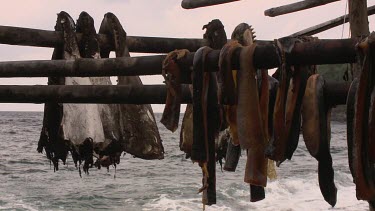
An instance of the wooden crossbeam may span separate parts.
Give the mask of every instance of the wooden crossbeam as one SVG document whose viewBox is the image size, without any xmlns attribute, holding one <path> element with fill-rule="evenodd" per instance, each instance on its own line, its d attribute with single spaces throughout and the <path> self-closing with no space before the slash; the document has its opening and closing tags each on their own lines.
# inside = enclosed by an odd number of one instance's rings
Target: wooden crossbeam
<svg viewBox="0 0 375 211">
<path fill-rule="evenodd" d="M 274 17 L 281 15 L 295 12 L 311 8 L 323 5 L 334 2 L 338 1 L 340 0 L 305 0 L 303 1 L 302 1 L 278 7 L 272 8 L 269 9 L 264 11 L 265 16 Z"/>
<path fill-rule="evenodd" d="M 47 102 L 68 103 L 77 103 L 81 104 L 86 103 L 113 104 L 164 104 L 166 99 L 167 89 L 165 85 L 147 85 L 139 86 L 117 85 L 35 85 L 0 85 L 0 103 L 43 103 Z M 331 105 L 338 105 L 345 104 L 349 87 L 349 83 L 326 83 L 324 89 L 326 98 L 328 98 Z M 189 89 L 187 85 L 183 85 L 182 90 L 182 103 L 191 103 L 191 97 Z"/>
<path fill-rule="evenodd" d="M 114 85 L 39 85 L 0 85 L 0 103 L 43 103 L 47 102 L 68 103 L 88 103 L 111 104 L 164 104 L 166 99 L 167 89 L 165 85 L 144 85 L 142 86 Z M 191 103 L 191 97 L 189 89 L 187 85 L 184 85 L 182 91 L 182 99 L 183 103 Z"/>
<path fill-rule="evenodd" d="M 36 29 L 6 26 L 0 26 L 0 43 L 2 44 L 31 46 L 42 47 L 48 47 L 53 48 L 63 44 L 62 34 L 60 32 Z M 204 45 L 204 39 L 171 38 L 153 37 L 127 36 L 127 44 L 130 52 L 151 53 L 167 53 L 176 49 L 187 49 L 190 51 L 196 51 L 200 47 Z M 106 49 L 115 50 L 110 38 L 102 34 L 96 34 L 101 48 Z M 81 40 L 81 34 L 77 32 L 77 39 Z"/>
<path fill-rule="evenodd" d="M 308 28 L 297 32 L 290 35 L 291 36 L 300 36 L 313 35 L 327 30 L 345 23 L 349 22 L 349 15 L 345 15 L 325 22 Z M 375 6 L 371 6 L 367 8 L 367 15 L 369 16 L 375 14 Z"/>
<path fill-rule="evenodd" d="M 182 8 L 187 9 L 191 9 L 203 7 L 216 5 L 233 2 L 238 1 L 240 0 L 183 0 L 181 4 Z"/>
<path fill-rule="evenodd" d="M 155 75 L 162 73 L 162 62 L 166 55 L 158 55 L 156 56 L 135 57 L 127 58 L 93 59 L 59 60 L 44 60 L 22 61 L 0 62 L 0 77 L 57 77 L 74 76 L 78 77 L 111 76 Z M 334 40 L 321 40 L 314 42 L 299 43 L 295 44 L 291 52 L 286 54 L 286 62 L 291 65 L 296 64 L 328 64 L 351 63 L 355 61 L 356 52 L 355 49 L 356 39 L 338 39 Z M 254 57 L 254 66 L 258 69 L 266 69 L 278 67 L 280 63 L 279 53 L 274 44 L 268 44 L 266 45 L 258 45 L 255 50 Z M 182 77 L 188 80 L 190 75 L 194 54 L 192 53 L 180 60 L 180 65 L 183 75 Z M 207 69 L 217 69 L 220 50 L 214 50 L 207 55 L 208 65 L 212 67 Z M 236 50 L 232 62 L 233 69 L 239 69 L 239 49 Z"/>
</svg>

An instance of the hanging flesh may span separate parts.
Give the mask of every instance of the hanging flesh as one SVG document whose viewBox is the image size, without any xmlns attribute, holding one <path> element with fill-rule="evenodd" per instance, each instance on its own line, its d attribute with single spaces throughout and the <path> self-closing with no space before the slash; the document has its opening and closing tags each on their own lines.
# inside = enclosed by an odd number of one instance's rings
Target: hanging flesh
<svg viewBox="0 0 375 211">
<path fill-rule="evenodd" d="M 98 104 L 101 121 L 103 125 L 105 140 L 103 143 L 94 146 L 94 151 L 99 155 L 96 164 L 100 169 L 101 166 L 108 167 L 112 164 L 116 166 L 120 161 L 120 156 L 122 152 L 122 149 L 120 141 L 121 135 L 120 136 L 121 130 L 118 117 L 119 115 L 118 105 L 112 104 Z M 96 31 L 94 25 L 94 21 L 92 17 L 86 12 L 82 12 L 79 17 L 77 21 L 77 27 L 76 31 L 83 34 L 79 43 L 78 43 L 81 56 L 87 58 L 100 59 L 100 49 L 98 41 L 96 37 Z M 90 77 L 89 79 L 93 85 L 112 85 L 109 77 Z"/>
<path fill-rule="evenodd" d="M 182 98 L 181 89 L 181 72 L 178 64 L 178 60 L 185 57 L 190 51 L 183 49 L 181 50 L 176 50 L 169 53 L 166 57 L 163 62 L 162 69 L 162 74 L 165 80 L 166 85 L 168 89 L 167 90 L 167 96 L 164 110 L 160 122 L 169 130 L 173 132 L 177 129 L 179 120 L 180 112 L 181 96 Z"/>
<path fill-rule="evenodd" d="M 203 36 L 206 45 L 213 49 L 217 50 L 222 48 L 227 41 L 226 31 L 225 33 L 224 27 L 220 20 L 215 19 L 202 27 L 207 30 Z M 191 146 L 193 142 L 193 135 L 192 131 L 193 119 L 193 109 L 192 104 L 187 104 L 186 109 L 182 122 L 180 134 L 180 149 L 185 152 L 186 153 L 186 157 L 190 157 L 191 150 Z M 181 146 L 183 146 L 183 150 L 182 150 Z"/>
<path fill-rule="evenodd" d="M 258 88 L 256 78 L 256 71 L 253 66 L 252 59 L 255 48 L 255 44 L 242 48 L 240 56 L 240 69 L 237 74 L 238 97 L 237 112 L 238 135 L 241 147 L 248 150 L 247 162 L 245 172 L 245 182 L 255 185 L 265 187 L 267 182 L 267 159 L 264 154 L 265 148 L 267 142 L 266 135 L 268 127 L 266 128 L 261 124 L 257 124 L 262 121 L 263 123 L 261 114 L 258 93 Z"/>
<path fill-rule="evenodd" d="M 164 159 L 164 151 L 162 143 L 151 106 L 149 104 L 139 105 L 122 104 L 119 105 L 120 115 L 120 124 L 122 129 L 121 134 L 124 150 L 136 157 L 144 159 Z M 104 17 L 99 31 L 100 33 L 109 35 L 113 40 L 115 48 L 116 57 L 130 57 L 126 42 L 126 33 L 115 15 L 111 13 L 107 13 Z M 124 85 L 143 86 L 139 76 L 118 76 L 118 85 Z M 101 49 L 101 56 L 106 59 L 109 55 L 109 49 Z"/>
<path fill-rule="evenodd" d="M 220 52 L 219 63 L 219 69 L 218 78 L 219 90 L 218 94 L 219 102 L 224 108 L 225 119 L 229 126 L 229 131 L 231 135 L 232 139 L 232 144 L 236 146 L 239 145 L 239 142 L 237 130 L 237 108 L 236 103 L 237 103 L 236 80 L 236 76 L 237 70 L 232 70 L 231 65 L 231 61 L 232 55 L 235 50 L 241 46 L 237 41 L 231 41 L 225 45 Z"/>
<path fill-rule="evenodd" d="M 216 164 L 215 153 L 215 138 L 217 137 L 219 126 L 219 113 L 217 101 L 217 82 L 215 73 L 205 72 L 205 59 L 208 53 L 212 51 L 212 49 L 208 47 L 201 47 L 195 54 L 193 64 L 193 134 L 193 143 L 191 157 L 192 161 L 198 162 L 202 169 L 203 177 L 203 186 L 199 191 L 203 191 L 202 200 L 204 205 L 216 204 L 216 183 L 215 168 Z"/>
<path fill-rule="evenodd" d="M 302 113 L 303 122 L 302 127 L 304 141 L 309 152 L 318 162 L 318 173 L 320 189 L 324 198 L 331 206 L 335 206 L 337 198 L 337 190 L 334 183 L 334 173 L 332 165 L 332 158 L 330 152 L 330 140 L 331 136 L 330 123 L 330 114 L 331 110 L 325 102 L 324 95 L 324 84 L 325 82 L 321 75 L 315 74 L 310 77 L 307 82 L 305 93 L 303 100 Z"/>
<path fill-rule="evenodd" d="M 356 186 L 356 195 L 358 199 L 370 201 L 375 201 L 375 182 L 374 149 L 373 144 L 374 146 L 375 137 L 373 129 L 375 128 L 375 111 L 374 113 L 375 105 L 374 101 L 375 95 L 374 91 L 375 79 L 374 71 L 375 63 L 374 39 L 375 35 L 373 32 L 366 40 L 358 44 L 359 53 L 364 59 L 362 70 L 359 81 L 358 89 L 356 95 L 354 125 L 354 135 L 352 165 L 354 172 L 354 179 Z"/>
<path fill-rule="evenodd" d="M 355 175 L 353 165 L 353 154 L 354 134 L 354 126 L 355 108 L 355 104 L 356 94 L 358 87 L 358 79 L 354 79 L 352 82 L 348 93 L 346 106 L 347 105 L 346 111 L 347 119 L 347 136 L 348 156 L 348 162 L 351 173 L 354 179 Z"/>
<path fill-rule="evenodd" d="M 68 153 L 70 149 L 69 145 L 63 140 L 59 134 L 60 126 L 63 114 L 63 105 L 58 103 L 46 102 L 44 108 L 43 125 L 40 137 L 38 144 L 38 152 L 42 154 L 43 148 L 45 151 L 48 159 L 53 163 L 55 171 L 59 169 L 58 164 L 60 160 L 65 164 Z M 54 52 L 53 50 L 52 60 L 64 59 L 64 51 L 66 46 L 61 47 L 55 47 Z M 65 77 L 48 77 L 48 85 L 65 85 Z M 56 23 L 55 31 L 60 31 L 64 33 L 61 23 L 64 16 L 70 16 L 64 12 L 59 13 Z M 67 42 L 64 40 L 65 44 Z"/>
<path fill-rule="evenodd" d="M 287 96 L 286 107 L 286 133 L 285 137 L 287 140 L 287 146 L 284 159 L 286 158 L 290 160 L 292 156 L 298 145 L 299 136 L 300 132 L 301 124 L 301 110 L 303 98 L 305 91 L 307 81 L 310 75 L 310 69 L 315 68 L 311 66 L 301 66 L 297 65 L 299 66 L 294 66 L 294 70 L 291 79 Z"/>
</svg>

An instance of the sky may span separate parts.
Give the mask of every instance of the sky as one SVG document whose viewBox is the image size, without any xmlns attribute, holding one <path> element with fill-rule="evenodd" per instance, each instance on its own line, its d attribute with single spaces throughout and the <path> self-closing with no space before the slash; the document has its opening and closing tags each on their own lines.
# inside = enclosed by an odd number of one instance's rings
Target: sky
<svg viewBox="0 0 375 211">
<path fill-rule="evenodd" d="M 243 0 L 226 4 L 189 10 L 185 10 L 180 5 L 182 0 L 81 0 L 77 1 L 67 0 L 61 1 L 39 0 L 13 0 L 2 2 L 0 9 L 0 25 L 12 26 L 50 30 L 54 30 L 57 14 L 61 11 L 67 11 L 76 21 L 81 11 L 86 11 L 94 18 L 96 29 L 98 29 L 105 13 L 112 12 L 117 16 L 129 36 L 144 36 L 190 38 L 202 38 L 203 33 L 202 26 L 214 19 L 220 19 L 223 23 L 228 37 L 239 23 L 245 22 L 254 27 L 257 39 L 266 40 L 276 39 L 345 14 L 346 0 L 344 0 L 319 7 L 276 17 L 264 17 L 264 10 L 296 1 L 268 0 Z M 0 61 L 35 60 L 50 60 L 53 49 L 49 48 L 4 45 L 0 44 Z M 47 78 L 13 78 L 11 79 L 0 79 L 0 85 L 47 85 Z M 349 38 L 349 26 L 346 24 L 316 35 L 320 38 L 331 39 Z M 0 104 L 0 111 L 43 111 L 43 104 Z M 162 76 L 141 76 L 143 84 L 162 84 Z M 153 105 L 154 112 L 162 112 L 164 105 Z M 370 31 L 374 29 L 375 17 L 369 17 Z M 368 6 L 375 5 L 375 0 L 368 0 Z M 132 53 L 131 56 L 141 56 L 145 54 Z"/>
</svg>

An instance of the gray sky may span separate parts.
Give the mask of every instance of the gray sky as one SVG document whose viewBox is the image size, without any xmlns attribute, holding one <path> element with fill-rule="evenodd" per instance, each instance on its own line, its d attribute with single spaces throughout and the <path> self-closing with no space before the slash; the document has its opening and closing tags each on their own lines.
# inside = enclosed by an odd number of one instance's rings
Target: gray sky
<svg viewBox="0 0 375 211">
<path fill-rule="evenodd" d="M 263 15 L 265 9 L 297 1 L 265 0 L 243 0 L 238 2 L 191 10 L 185 10 L 180 7 L 181 0 L 83 0 L 77 1 L 67 0 L 61 1 L 39 0 L 13 0 L 2 2 L 0 10 L 0 25 L 4 25 L 49 30 L 53 30 L 57 13 L 63 10 L 69 13 L 76 20 L 81 11 L 87 11 L 94 19 L 97 30 L 105 13 L 112 12 L 118 17 L 128 34 L 134 36 L 148 36 L 194 38 L 201 38 L 203 33 L 202 26 L 217 18 L 222 21 L 229 37 L 235 26 L 242 22 L 246 22 L 255 28 L 257 39 L 275 39 L 342 15 L 345 13 L 346 0 L 295 13 L 272 18 Z M 23 60 L 47 60 L 51 58 L 52 48 L 42 48 L 4 45 L 0 45 L 0 61 Z M 43 111 L 43 104 L 0 104 L 0 110 L 35 111 Z M 47 84 L 47 78 L 19 78 L 15 79 L 0 79 L 0 85 L 13 84 L 19 85 L 24 84 Z M 342 38 L 342 26 L 316 35 L 321 38 Z M 160 84 L 163 80 L 158 76 L 150 76 L 141 78 L 145 84 Z M 374 17 L 369 17 L 370 30 L 373 30 L 375 21 Z M 345 23 L 344 38 L 349 37 L 348 26 Z M 162 112 L 163 106 L 154 106 L 155 112 Z M 368 0 L 368 6 L 374 5 L 375 0 Z"/>
</svg>

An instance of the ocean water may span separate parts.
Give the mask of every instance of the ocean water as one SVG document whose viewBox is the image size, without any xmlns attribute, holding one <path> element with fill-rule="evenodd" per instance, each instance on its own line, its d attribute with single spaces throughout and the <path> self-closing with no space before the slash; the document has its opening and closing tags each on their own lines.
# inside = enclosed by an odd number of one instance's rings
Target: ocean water
<svg viewBox="0 0 375 211">
<path fill-rule="evenodd" d="M 80 178 L 78 171 L 69 157 L 67 166 L 61 166 L 60 170 L 55 172 L 44 154 L 37 153 L 36 149 L 42 122 L 42 112 L 0 112 L 0 135 L 1 139 L 0 158 L 0 210 L 155 210 L 202 210 L 201 197 L 197 192 L 201 185 L 201 174 L 198 165 L 185 158 L 184 154 L 179 149 L 179 131 L 172 133 L 168 131 L 159 123 L 159 128 L 165 149 L 165 160 L 145 161 L 126 154 L 122 159 L 115 172 L 115 168 L 97 170 L 92 168 L 89 175 L 84 175 Z M 283 210 L 287 211 L 298 210 L 368 210 L 367 202 L 357 200 L 355 196 L 355 187 L 352 181 L 347 162 L 346 135 L 346 127 L 345 122 L 332 122 L 332 138 L 331 149 L 334 165 L 336 185 L 338 189 L 338 200 L 335 208 L 331 208 L 329 204 L 324 201 L 318 186 L 317 161 L 308 154 L 302 139 L 291 161 L 286 161 L 277 169 L 278 177 L 275 181 L 269 181 L 266 190 L 266 200 L 254 203 L 249 202 L 249 186 L 243 182 L 245 156 L 242 155 L 237 172 L 221 172 L 218 164 L 217 169 L 217 204 L 207 208 L 206 210 Z M 157 113 L 156 118 L 160 119 L 161 115 Z"/>
</svg>

